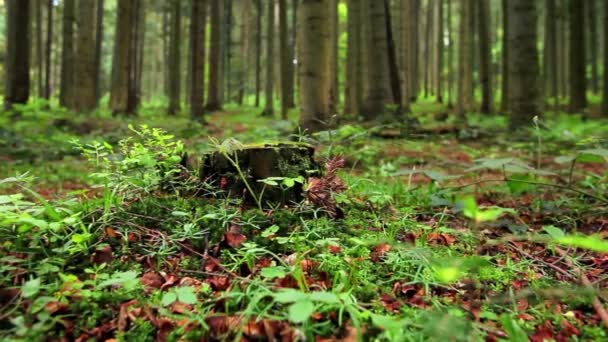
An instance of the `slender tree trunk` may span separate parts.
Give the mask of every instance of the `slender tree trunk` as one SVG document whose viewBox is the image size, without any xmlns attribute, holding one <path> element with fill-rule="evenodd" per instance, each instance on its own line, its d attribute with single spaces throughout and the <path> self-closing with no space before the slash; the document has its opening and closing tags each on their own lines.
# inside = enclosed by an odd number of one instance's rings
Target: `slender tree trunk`
<svg viewBox="0 0 608 342">
<path fill-rule="evenodd" d="M 274 0 L 268 0 L 267 2 L 266 45 L 266 57 L 265 80 L 265 106 L 261 115 L 270 117 L 274 115 L 273 91 L 274 81 L 274 67 L 275 69 L 274 60 L 274 26 L 275 26 Z"/>
<path fill-rule="evenodd" d="M 384 0 L 384 4 L 387 42 L 388 64 L 389 70 L 390 85 L 392 93 L 392 97 L 393 103 L 397 105 L 401 110 L 402 102 L 400 84 L 399 69 L 397 59 L 397 53 L 393 33 L 391 21 L 390 2 L 389 0 Z"/>
<path fill-rule="evenodd" d="M 363 12 L 367 22 L 364 26 L 367 31 L 365 35 L 366 41 L 366 48 L 364 53 L 367 53 L 366 79 L 369 83 L 364 94 L 363 111 L 363 115 L 367 120 L 378 119 L 384 119 L 385 110 L 385 106 L 390 100 L 391 91 L 389 87 L 388 62 L 388 42 L 386 34 L 386 15 L 383 3 L 373 0 L 364 0 Z"/>
<path fill-rule="evenodd" d="M 338 86 L 338 75 L 339 71 L 338 54 L 339 18 L 338 13 L 338 0 L 330 0 L 330 21 L 329 21 L 331 44 L 330 59 L 331 63 L 330 74 L 331 79 L 330 100 L 330 113 L 332 114 L 336 113 L 340 102 Z"/>
<path fill-rule="evenodd" d="M 143 77 L 144 55 L 145 39 L 146 1 L 148 0 L 137 0 L 137 21 L 133 29 L 135 48 L 136 49 L 134 57 L 135 73 L 135 84 L 133 88 L 134 93 L 134 98 L 136 102 L 135 106 L 139 106 L 140 102 L 143 97 Z"/>
<path fill-rule="evenodd" d="M 44 97 L 44 61 L 43 54 L 44 56 L 43 45 L 43 21 L 42 8 L 43 2 L 40 0 L 36 0 L 34 9 L 35 15 L 35 38 L 36 50 L 36 71 L 37 91 L 38 97 Z"/>
<path fill-rule="evenodd" d="M 477 0 L 477 4 L 479 41 L 480 63 L 480 79 L 482 90 L 482 100 L 480 110 L 483 113 L 492 113 L 492 105 L 493 101 L 492 90 L 492 78 L 491 69 L 492 65 L 491 56 L 491 35 L 490 20 L 491 14 L 489 1 L 485 0 Z"/>
<path fill-rule="evenodd" d="M 296 58 L 295 53 L 296 49 L 297 35 L 297 8 L 298 0 L 292 0 L 291 32 L 290 33 L 289 50 L 290 62 L 288 65 L 287 96 L 287 100 L 286 98 L 288 108 L 295 108 L 295 99 L 294 95 L 295 83 L 295 67 L 293 62 Z"/>
<path fill-rule="evenodd" d="M 96 12 L 97 0 L 78 0 L 78 11 L 76 43 L 76 50 L 74 70 L 76 77 L 74 77 L 74 90 L 73 109 L 78 112 L 89 112 L 95 109 L 97 101 L 95 69 L 95 44 Z"/>
<path fill-rule="evenodd" d="M 530 125 L 533 116 L 537 115 L 539 94 L 538 86 L 538 75 L 539 71 L 538 64 L 537 39 L 537 18 L 535 2 L 527 0 L 508 0 L 509 40 L 509 70 L 510 75 L 508 84 L 509 90 L 509 106 L 511 121 L 511 128 L 515 129 Z"/>
<path fill-rule="evenodd" d="M 402 101 L 401 109 L 403 113 L 408 113 L 411 111 L 410 106 L 412 80 L 411 82 L 413 71 L 412 54 L 411 50 L 412 44 L 411 40 L 413 31 L 411 22 L 411 16 L 413 8 L 413 3 L 409 0 L 401 0 L 401 10 L 402 34 L 401 38 L 404 51 L 402 65 L 402 85 L 401 89 L 402 93 L 401 97 Z"/>
<path fill-rule="evenodd" d="M 437 21 L 436 50 L 436 61 L 437 59 L 435 75 L 436 73 L 436 87 L 437 103 L 443 103 L 443 90 L 442 86 L 443 78 L 443 65 L 444 29 L 443 0 L 436 0 L 437 12 Z"/>
<path fill-rule="evenodd" d="M 232 59 L 233 55 L 232 51 L 233 47 L 232 41 L 233 25 L 234 27 L 232 8 L 232 0 L 223 0 L 222 2 L 224 7 L 223 14 L 224 14 L 224 18 L 223 22 L 224 28 L 221 32 L 223 49 L 222 52 L 222 66 L 223 70 L 222 75 L 224 76 L 220 79 L 221 87 L 220 97 L 222 104 L 225 99 L 229 102 L 231 98 L 232 90 L 231 86 L 232 68 Z"/>
<path fill-rule="evenodd" d="M 169 74 L 169 100 L 168 115 L 176 115 L 180 110 L 181 66 L 181 52 L 180 48 L 181 44 L 181 0 L 172 0 L 172 18 L 170 31 Z"/>
<path fill-rule="evenodd" d="M 345 106 L 344 110 L 345 114 L 358 114 L 360 110 L 361 88 L 360 74 L 361 66 L 361 26 L 360 22 L 361 12 L 361 4 L 360 0 L 349 0 L 347 4 L 348 8 L 348 18 L 347 29 L 348 35 L 346 71 L 345 100 Z"/>
<path fill-rule="evenodd" d="M 7 29 L 6 38 L 7 42 L 6 49 L 5 72 L 5 90 L 4 99 L 5 110 L 11 110 L 14 104 L 23 104 L 27 102 L 30 94 L 30 80 L 29 76 L 30 58 L 30 32 L 29 28 L 30 14 L 30 0 L 6 0 L 5 3 L 7 7 Z"/>
<path fill-rule="evenodd" d="M 604 70 L 603 79 L 602 100 L 602 116 L 606 118 L 608 115 L 608 7 L 604 1 L 604 22 L 603 26 L 604 30 L 604 38 L 603 36 L 604 44 Z"/>
<path fill-rule="evenodd" d="M 256 53 L 255 76 L 255 107 L 260 107 L 261 79 L 261 66 L 262 44 L 262 4 L 261 0 L 255 0 L 257 16 L 256 14 L 257 21 L 256 24 Z"/>
<path fill-rule="evenodd" d="M 419 92 L 419 77 L 420 73 L 419 62 L 419 51 L 420 43 L 419 39 L 420 35 L 420 16 L 421 0 L 412 0 L 412 6 L 410 14 L 411 16 L 409 20 L 411 23 L 410 31 L 411 29 L 410 43 L 411 55 L 411 82 L 410 93 L 411 102 L 416 102 Z"/>
<path fill-rule="evenodd" d="M 237 102 L 239 105 L 243 105 L 246 92 L 247 92 L 249 79 L 249 71 L 248 64 L 251 41 L 250 37 L 251 31 L 252 5 L 251 0 L 244 0 L 241 5 L 241 26 L 240 24 L 241 29 L 240 36 L 241 44 L 240 59 L 241 57 L 240 66 L 240 83 L 238 87 L 239 90 L 237 98 Z"/>
<path fill-rule="evenodd" d="M 545 47 L 544 51 L 545 67 L 544 73 L 546 84 L 545 82 L 545 87 L 547 90 L 547 95 L 555 101 L 555 108 L 557 111 L 558 95 L 558 80 L 557 57 L 557 46 L 556 33 L 557 35 L 556 18 L 557 17 L 555 0 L 546 0 L 545 32 Z"/>
<path fill-rule="evenodd" d="M 472 50 L 473 52 L 472 40 L 473 32 L 471 32 L 474 5 L 473 0 L 460 0 L 461 10 L 459 36 L 458 71 L 458 98 L 457 109 L 458 115 L 463 116 L 468 112 L 472 110 L 473 104 L 472 66 L 473 58 Z"/>
<path fill-rule="evenodd" d="M 453 63 L 454 47 L 453 35 L 452 12 L 452 0 L 447 0 L 447 15 L 448 37 L 448 52 L 447 50 L 448 58 L 447 62 L 448 66 L 448 86 L 447 93 L 448 97 L 447 106 L 448 110 L 453 108 L 453 95 L 452 97 L 454 86 L 454 72 L 453 68 L 454 62 Z"/>
<path fill-rule="evenodd" d="M 597 35 L 597 25 L 596 14 L 597 8 L 595 0 L 587 0 L 584 5 L 587 10 L 588 16 L 589 36 L 589 47 L 591 70 L 591 89 L 594 94 L 597 94 L 599 89 L 598 70 L 598 45 L 599 43 Z"/>
<path fill-rule="evenodd" d="M 60 105 L 64 107 L 70 107 L 71 105 L 73 86 L 73 75 L 74 41 L 73 43 L 74 35 L 75 9 L 75 0 L 64 0 L 63 5 L 62 34 L 62 46 L 61 69 L 60 92 Z"/>
<path fill-rule="evenodd" d="M 332 81 L 328 72 L 331 53 L 331 42 L 329 28 L 329 0 L 301 0 L 298 9 L 298 55 L 299 59 L 298 68 L 300 83 L 300 95 L 301 107 L 300 126 L 309 132 L 313 132 L 325 129 L 330 115 L 330 102 L 329 94 Z"/>
<path fill-rule="evenodd" d="M 221 60 L 223 55 L 223 45 L 221 32 L 222 28 L 223 8 L 221 5 L 223 2 L 219 0 L 210 0 L 210 27 L 211 31 L 210 36 L 209 59 L 209 79 L 207 101 L 205 108 L 208 111 L 216 111 L 222 109 L 221 95 L 222 87 L 222 64 Z"/>
<path fill-rule="evenodd" d="M 570 112 L 574 113 L 581 112 L 587 106 L 586 95 L 586 76 L 585 37 L 584 2 L 579 0 L 570 0 L 569 4 L 570 22 L 570 85 Z"/>
<path fill-rule="evenodd" d="M 95 75 L 96 91 L 96 101 L 98 105 L 103 93 L 103 80 L 102 65 L 101 61 L 102 57 L 103 40 L 104 32 L 103 26 L 104 18 L 104 0 L 98 0 L 97 12 L 96 25 L 97 23 L 96 34 L 95 59 L 95 67 L 96 71 Z"/>
<path fill-rule="evenodd" d="M 280 51 L 281 59 L 280 63 L 281 71 L 280 75 L 281 85 L 281 116 L 286 121 L 289 107 L 288 99 L 289 83 L 289 65 L 292 64 L 292 56 L 290 56 L 288 37 L 287 8 L 287 0 L 278 0 L 279 8 L 279 29 Z"/>
<path fill-rule="evenodd" d="M 162 15 L 161 19 L 162 21 L 161 26 L 163 62 L 163 88 L 164 94 L 168 99 L 169 93 L 169 74 L 170 70 L 169 59 L 169 30 L 170 12 L 169 7 L 166 2 L 163 2 L 162 11 Z"/>
<path fill-rule="evenodd" d="M 424 46 L 424 51 L 426 58 L 424 65 L 424 97 L 428 99 L 429 93 L 429 84 L 431 76 L 432 64 L 433 59 L 432 28 L 432 0 L 428 0 L 427 2 L 425 26 L 425 41 L 423 42 Z"/>
<path fill-rule="evenodd" d="M 116 33 L 113 58 L 112 73 L 112 80 L 110 104 L 112 111 L 114 115 L 122 114 L 131 115 L 135 115 L 137 110 L 136 71 L 136 56 L 138 47 L 136 37 L 136 31 L 138 12 L 138 2 L 141 0 L 118 0 L 117 7 Z"/>
<path fill-rule="evenodd" d="M 509 45 L 510 26 L 510 22 L 509 18 L 510 12 L 508 8 L 508 0 L 502 0 L 501 4 L 503 12 L 503 25 L 502 48 L 502 66 L 501 103 L 500 108 L 501 112 L 505 112 L 509 110 L 508 106 L 509 104 L 509 66 L 509 52 L 511 48 Z"/>
<path fill-rule="evenodd" d="M 48 100 L 51 94 L 51 71 L 52 63 L 51 59 L 52 51 L 53 29 L 53 0 L 47 0 L 47 30 L 46 45 L 45 68 L 45 86 L 44 93 L 43 97 Z"/>
<path fill-rule="evenodd" d="M 192 0 L 192 4 L 190 26 L 190 45 L 191 51 L 190 56 L 191 60 L 190 65 L 191 68 L 189 74 L 191 75 L 190 80 L 191 81 L 190 92 L 191 116 L 193 120 L 202 120 L 203 116 L 205 68 L 205 57 L 206 19 L 206 10 L 207 0 Z"/>
</svg>

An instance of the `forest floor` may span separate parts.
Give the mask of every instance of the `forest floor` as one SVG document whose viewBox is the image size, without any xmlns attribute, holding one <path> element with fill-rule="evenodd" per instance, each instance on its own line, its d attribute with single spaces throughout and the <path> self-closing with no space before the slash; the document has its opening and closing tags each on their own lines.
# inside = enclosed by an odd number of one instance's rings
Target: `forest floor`
<svg viewBox="0 0 608 342">
<path fill-rule="evenodd" d="M 520 132 L 508 132 L 505 117 L 470 115 L 467 126 L 435 119 L 445 111 L 439 106 L 424 102 L 413 107 L 423 129 L 402 132 L 394 127 L 366 128 L 352 123 L 305 140 L 315 146 L 317 159 L 344 166 L 337 174 L 347 187 L 330 194 L 342 215 L 333 219 L 323 211 L 328 208 L 307 201 L 273 210 L 259 210 L 238 200 L 192 196 L 163 187 L 165 169 L 182 148 L 173 141 L 180 140 L 191 157 L 235 143 L 220 144 L 210 137 L 247 144 L 293 139 L 293 123 L 258 117 L 254 108 L 227 107 L 225 112 L 211 114 L 206 125 L 192 123 L 185 117 L 167 118 L 156 105 L 147 105 L 138 119 L 113 118 L 103 113 L 86 117 L 32 105 L 16 123 L 2 122 L 0 132 L 0 334 L 1 340 L 123 340 L 127 341 L 210 340 L 420 341 L 424 340 L 449 341 L 596 341 L 608 339 L 608 316 L 602 307 L 608 299 L 608 241 L 608 121 L 587 121 L 578 116 L 550 112 Z M 184 186 L 201 186 L 195 174 Z M 140 125 L 162 129 L 176 138 Z"/>
</svg>

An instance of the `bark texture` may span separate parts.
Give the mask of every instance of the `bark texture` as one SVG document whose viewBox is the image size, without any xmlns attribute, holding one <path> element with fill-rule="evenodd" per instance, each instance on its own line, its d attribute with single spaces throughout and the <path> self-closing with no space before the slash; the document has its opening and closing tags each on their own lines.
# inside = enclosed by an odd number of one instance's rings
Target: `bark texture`
<svg viewBox="0 0 608 342">
<path fill-rule="evenodd" d="M 95 109 L 97 104 L 96 69 L 95 65 L 96 29 L 96 12 L 97 0 L 78 0 L 78 10 L 76 44 L 76 50 L 74 70 L 75 74 L 74 79 L 74 98 L 71 106 L 74 111 L 81 112 L 89 112 Z"/>
<path fill-rule="evenodd" d="M 222 70 L 222 57 L 223 45 L 221 32 L 222 28 L 223 10 L 223 1 L 219 0 L 210 0 L 210 30 L 209 63 L 209 79 L 207 101 L 205 108 L 208 111 L 222 110 L 221 92 L 222 90 L 221 86 Z"/>
<path fill-rule="evenodd" d="M 207 0 L 192 0 L 192 5 L 190 27 L 190 46 L 191 50 L 190 57 L 191 58 L 190 65 L 190 94 L 191 116 L 193 120 L 202 120 L 204 108 L 204 92 L 205 70 L 205 55 L 206 51 L 205 47 L 206 29 Z"/>
<path fill-rule="evenodd" d="M 569 86 L 570 92 L 570 106 L 569 111 L 573 113 L 581 112 L 587 106 L 586 93 L 586 75 L 585 28 L 584 1 L 576 0 L 569 0 L 570 26 L 570 38 L 569 42 L 570 54 Z"/>
<path fill-rule="evenodd" d="M 30 93 L 30 78 L 29 73 L 31 49 L 30 44 L 29 22 L 30 20 L 30 0 L 7 0 L 7 37 L 5 75 L 5 110 L 11 110 L 14 104 L 23 104 L 28 101 Z"/>
</svg>

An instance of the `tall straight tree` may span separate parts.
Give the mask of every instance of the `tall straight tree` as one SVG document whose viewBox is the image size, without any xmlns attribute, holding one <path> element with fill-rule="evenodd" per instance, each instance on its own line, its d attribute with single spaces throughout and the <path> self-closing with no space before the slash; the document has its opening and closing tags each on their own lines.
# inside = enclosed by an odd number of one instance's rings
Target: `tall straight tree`
<svg viewBox="0 0 608 342">
<path fill-rule="evenodd" d="M 557 57 L 557 41 L 556 37 L 557 31 L 557 27 L 556 23 L 557 19 L 556 5 L 555 0 L 546 0 L 545 32 L 544 57 L 544 69 L 545 87 L 547 95 L 555 100 L 557 105 L 558 89 L 558 80 Z"/>
<path fill-rule="evenodd" d="M 96 108 L 97 100 L 95 57 L 96 36 L 95 34 L 96 24 L 96 12 L 97 0 L 78 0 L 78 15 L 77 22 L 76 49 L 74 71 L 76 76 L 74 78 L 74 98 L 72 101 L 72 109 L 78 112 L 90 112 Z"/>
<path fill-rule="evenodd" d="M 338 0 L 330 0 L 329 9 L 329 30 L 331 46 L 330 53 L 330 69 L 329 69 L 331 81 L 330 96 L 330 113 L 336 113 L 339 102 L 338 85 L 338 52 L 339 50 L 338 45 L 339 27 L 338 4 Z"/>
<path fill-rule="evenodd" d="M 261 0 L 254 0 L 256 9 L 256 37 L 255 72 L 255 106 L 259 107 L 260 103 L 261 81 L 261 66 L 262 44 L 262 4 Z"/>
<path fill-rule="evenodd" d="M 51 94 L 51 57 L 52 53 L 53 31 L 53 0 L 47 0 L 47 30 L 45 54 L 45 77 L 44 92 L 43 97 L 48 100 Z"/>
<path fill-rule="evenodd" d="M 181 71 L 181 0 L 172 0 L 171 5 L 171 18 L 169 62 L 169 100 L 168 115 L 176 115 L 180 110 Z"/>
<path fill-rule="evenodd" d="M 192 119 L 197 120 L 202 120 L 203 116 L 205 69 L 205 55 L 206 51 L 205 46 L 206 30 L 207 0 L 192 0 L 190 27 L 190 47 L 191 51 L 190 56 L 191 60 L 190 65 L 190 93 L 191 115 Z"/>
<path fill-rule="evenodd" d="M 43 21 L 42 8 L 43 2 L 40 0 L 36 0 L 34 8 L 35 24 L 35 56 L 37 89 L 37 93 L 39 97 L 43 97 L 44 91 L 44 78 L 43 76 L 44 64 L 43 53 L 44 55 L 43 42 Z"/>
<path fill-rule="evenodd" d="M 273 96 L 274 84 L 275 80 L 274 79 L 274 51 L 275 53 L 274 45 L 275 11 L 275 0 L 267 0 L 266 5 L 267 3 L 266 11 L 267 15 L 266 30 L 266 55 L 265 78 L 265 106 L 261 116 L 273 116 L 274 112 Z"/>
<path fill-rule="evenodd" d="M 509 58 L 508 62 L 509 80 L 509 102 L 508 106 L 511 120 L 510 125 L 513 130 L 530 124 L 533 116 L 537 114 L 539 97 L 538 82 L 539 69 L 538 64 L 537 39 L 537 25 L 536 2 L 527 0 L 508 0 L 507 5 L 509 25 Z"/>
<path fill-rule="evenodd" d="M 207 102 L 205 108 L 208 111 L 212 111 L 221 110 L 222 106 L 221 96 L 222 86 L 221 88 L 222 70 L 222 58 L 223 44 L 221 30 L 222 32 L 223 10 L 223 1 L 219 0 L 210 0 L 210 30 L 209 63 L 209 81 L 207 89 Z"/>
<path fill-rule="evenodd" d="M 104 24 L 103 26 L 105 10 L 104 3 L 105 5 L 105 0 L 97 0 L 98 2 L 97 6 L 96 29 L 96 35 L 95 58 L 95 65 L 96 73 L 95 80 L 97 92 L 97 104 L 101 98 L 102 94 L 102 66 L 101 64 L 103 43 L 104 31 Z"/>
<path fill-rule="evenodd" d="M 603 16 L 603 41 L 604 45 L 603 68 L 603 83 L 602 106 L 602 117 L 608 117 L 608 7 L 605 6 Z"/>
<path fill-rule="evenodd" d="M 367 74 L 365 77 L 367 83 L 363 97 L 362 114 L 367 120 L 382 118 L 385 113 L 385 106 L 391 99 L 391 91 L 389 86 L 388 53 L 388 45 L 386 25 L 386 12 L 382 1 L 368 0 L 362 0 L 363 8 L 365 24 L 364 29 L 368 31 L 365 34 L 365 44 L 366 48 L 364 53 L 367 54 L 365 70 Z"/>
<path fill-rule="evenodd" d="M 72 98 L 71 93 L 73 90 L 74 40 L 75 6 L 75 0 L 65 0 L 63 3 L 62 36 L 61 78 L 60 83 L 60 106 L 68 107 Z"/>
<path fill-rule="evenodd" d="M 453 36 L 452 13 L 452 0 L 446 0 L 447 4 L 447 23 L 447 38 L 448 42 L 447 61 L 447 70 L 448 78 L 447 93 L 448 97 L 447 106 L 448 110 L 453 108 L 453 95 L 452 97 L 454 79 L 453 64 L 454 47 Z"/>
<path fill-rule="evenodd" d="M 5 84 L 4 105 L 6 110 L 11 110 L 14 104 L 21 104 L 27 102 L 30 94 L 30 79 L 29 74 L 31 46 L 30 45 L 30 36 L 28 27 L 30 20 L 30 0 L 6 0 L 7 10 L 7 39 L 5 63 Z"/>
<path fill-rule="evenodd" d="M 359 113 L 360 109 L 361 96 L 362 92 L 361 73 L 361 26 L 360 22 L 361 14 L 361 4 L 360 0 L 348 0 L 347 5 L 348 10 L 347 35 L 348 40 L 347 45 L 346 75 L 345 96 L 345 102 L 344 113 L 351 114 Z"/>
<path fill-rule="evenodd" d="M 287 119 L 287 117 L 289 106 L 288 92 L 290 91 L 289 86 L 289 65 L 292 64 L 292 57 L 290 54 L 288 38 L 287 4 L 287 0 L 278 0 L 279 8 L 279 24 L 280 58 L 280 65 L 281 73 L 280 71 L 281 91 L 281 115 L 282 119 Z"/>
<path fill-rule="evenodd" d="M 472 30 L 474 21 L 474 4 L 473 0 L 460 0 L 460 14 L 458 61 L 458 96 L 457 109 L 458 115 L 462 116 L 472 109 L 473 105 L 473 84 L 472 75 L 473 53 L 473 41 L 472 43 L 473 34 Z"/>
<path fill-rule="evenodd" d="M 118 0 L 117 5 L 117 13 L 112 70 L 112 79 L 110 105 L 112 111 L 114 115 L 122 114 L 131 115 L 135 115 L 137 110 L 138 103 L 137 76 L 137 54 L 138 50 L 137 37 L 138 10 L 141 0 Z"/>
<path fill-rule="evenodd" d="M 510 14 L 508 7 L 508 0 L 501 0 L 501 4 L 503 16 L 503 21 L 502 25 L 503 30 L 502 39 L 501 74 L 502 79 L 501 80 L 501 97 L 500 110 L 505 113 L 508 109 L 509 99 L 509 85 L 508 87 L 509 79 L 509 54 L 510 48 L 509 44 L 510 26 L 510 22 L 509 18 Z"/>
<path fill-rule="evenodd" d="M 586 76 L 585 31 L 585 25 L 584 1 L 576 0 L 569 0 L 570 28 L 570 38 L 569 42 L 570 54 L 569 86 L 570 92 L 570 106 L 569 111 L 573 113 L 582 111 L 587 106 L 586 93 Z"/>
<path fill-rule="evenodd" d="M 400 111 L 402 108 L 402 104 L 400 84 L 400 78 L 399 74 L 397 49 L 393 35 L 393 30 L 391 21 L 392 15 L 391 16 L 390 0 L 384 0 L 383 3 L 385 14 L 385 28 L 387 40 L 388 67 L 389 69 L 389 80 L 392 97 L 391 96 L 392 103 L 398 106 Z"/>
<path fill-rule="evenodd" d="M 436 46 L 436 62 L 435 66 L 436 68 L 435 72 L 436 76 L 436 90 L 437 102 L 442 103 L 443 101 L 443 89 L 442 85 L 443 79 L 443 64 L 444 30 L 444 21 L 443 14 L 444 0 L 437 0 L 436 3 L 437 10 L 436 13 L 437 17 Z"/>
<path fill-rule="evenodd" d="M 330 33 L 328 29 L 329 21 L 328 17 L 330 0 L 301 0 L 298 9 L 298 69 L 300 84 L 299 88 L 301 107 L 300 126 L 309 132 L 314 132 L 325 129 L 330 115 L 329 93 L 331 85 L 331 81 L 328 71 L 331 53 Z"/>
<path fill-rule="evenodd" d="M 589 29 L 589 47 L 591 70 L 591 89 L 593 93 L 597 93 L 599 88 L 598 73 L 598 45 L 599 43 L 597 37 L 597 25 L 596 12 L 597 8 L 595 0 L 587 0 L 584 5 L 587 11 L 587 21 Z"/>
<path fill-rule="evenodd" d="M 477 19 L 479 38 L 479 50 L 480 56 L 479 60 L 480 66 L 480 79 L 482 91 L 482 100 L 480 110 L 483 113 L 491 113 L 493 100 L 492 91 L 492 79 L 491 34 L 490 21 L 491 17 L 490 2 L 486 0 L 477 0 L 477 5 L 476 7 L 478 16 Z"/>
</svg>

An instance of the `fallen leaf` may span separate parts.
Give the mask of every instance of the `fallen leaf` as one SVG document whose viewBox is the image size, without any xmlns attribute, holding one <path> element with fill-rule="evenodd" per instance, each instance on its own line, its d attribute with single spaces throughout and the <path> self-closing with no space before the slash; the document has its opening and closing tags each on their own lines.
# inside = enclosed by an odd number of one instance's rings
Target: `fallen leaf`
<svg viewBox="0 0 608 342">
<path fill-rule="evenodd" d="M 338 254 L 342 252 L 342 247 L 337 245 L 330 245 L 332 244 L 328 245 L 328 249 L 330 253 L 334 254 Z"/>
<path fill-rule="evenodd" d="M 69 305 L 65 303 L 57 301 L 51 301 L 53 302 L 48 302 L 44 307 L 47 312 L 52 315 L 52 314 L 59 313 L 65 313 L 69 310 Z"/>
<path fill-rule="evenodd" d="M 147 272 L 141 277 L 141 282 L 147 290 L 151 291 L 155 289 L 160 289 L 163 284 L 163 279 L 158 273 L 154 272 Z"/>
<path fill-rule="evenodd" d="M 113 254 L 112 247 L 110 246 L 106 246 L 104 247 L 99 249 L 95 251 L 91 258 L 92 263 L 99 265 L 99 264 L 110 263 L 113 259 Z"/>
<path fill-rule="evenodd" d="M 371 254 L 371 260 L 375 262 L 381 261 L 381 260 L 392 248 L 392 246 L 388 244 L 384 243 L 379 245 L 375 247 Z"/>
<path fill-rule="evenodd" d="M 457 239 L 450 235 L 445 233 L 440 233 L 434 232 L 430 234 L 429 235 L 427 240 L 429 244 L 431 244 L 449 246 L 453 245 L 456 241 L 456 240 Z"/>
<path fill-rule="evenodd" d="M 226 276 L 212 276 L 211 278 L 207 279 L 208 284 L 209 283 L 213 290 L 218 291 L 223 291 L 227 289 L 230 285 L 230 281 L 228 277 Z"/>
<path fill-rule="evenodd" d="M 550 321 L 546 320 L 543 324 L 537 326 L 534 332 L 530 337 L 530 342 L 541 342 L 553 340 L 555 336 L 553 327 Z"/>
<path fill-rule="evenodd" d="M 401 307 L 402 307 L 402 303 L 395 297 L 392 295 L 388 294 L 384 294 L 380 296 L 380 300 L 383 305 L 387 311 L 394 313 L 398 313 L 399 312 Z"/>
<path fill-rule="evenodd" d="M 229 247 L 236 248 L 237 248 L 241 246 L 247 239 L 246 236 L 241 233 L 241 230 L 239 226 L 235 224 L 234 224 L 230 227 L 229 231 L 224 234 L 224 238 Z"/>
</svg>

